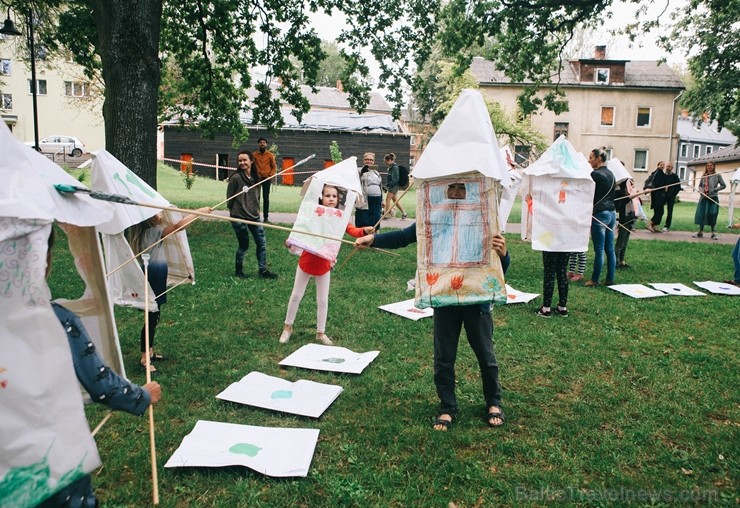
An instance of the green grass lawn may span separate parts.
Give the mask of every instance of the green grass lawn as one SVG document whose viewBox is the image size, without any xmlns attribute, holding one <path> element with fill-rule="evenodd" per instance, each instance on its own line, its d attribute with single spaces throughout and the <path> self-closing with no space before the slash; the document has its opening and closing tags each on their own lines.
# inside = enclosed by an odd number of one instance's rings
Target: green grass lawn
<svg viewBox="0 0 740 508">
<path fill-rule="evenodd" d="M 289 344 L 278 344 L 297 260 L 282 245 L 288 233 L 268 229 L 268 259 L 279 280 L 259 280 L 252 249 L 246 257 L 249 279 L 233 278 L 234 234 L 227 222 L 199 221 L 188 228 L 197 284 L 177 287 L 170 294 L 157 333 L 157 349 L 171 358 L 161 366 L 164 397 L 155 409 L 161 507 L 480 507 L 554 504 L 572 506 L 642 505 L 669 506 L 681 500 L 736 507 L 740 466 L 738 346 L 738 297 L 632 299 L 606 288 L 571 287 L 568 318 L 540 319 L 533 314 L 540 301 L 494 309 L 496 350 L 500 367 L 506 425 L 498 429 L 486 428 L 478 369 L 469 346 L 462 339 L 457 364 L 459 417 L 448 434 L 431 430 L 437 402 L 432 379 L 432 319 L 413 322 L 379 311 L 377 306 L 411 297 L 404 287 L 415 271 L 415 247 L 406 247 L 398 258 L 367 251 L 355 255 L 332 279 L 327 332 L 338 345 L 357 351 L 380 350 L 380 356 L 360 375 L 342 375 L 279 367 L 277 362 L 314 338 L 316 306 L 313 285 L 309 285 Z M 240 467 L 209 469 L 163 469 L 164 464 L 199 419 L 251 425 L 321 429 L 308 478 L 271 479 Z M 103 507 L 146 506 L 151 502 L 147 420 L 117 412 L 95 437 L 105 466 L 93 476 Z M 726 279 L 731 275 L 730 245 L 633 241 L 628 256 L 633 269 L 618 272 L 617 282 L 683 282 Z M 345 391 L 318 421 L 219 401 L 214 395 L 253 370 L 291 380 L 305 379 L 341 385 Z M 541 256 L 513 235 L 507 235 L 512 263 L 506 282 L 523 291 L 541 293 Z M 115 308 L 127 372 L 135 382 L 145 382 L 138 365 L 138 335 L 144 316 L 136 310 Z M 225 184 L 198 180 L 191 192 L 160 176 L 160 190 L 176 204 L 193 207 L 217 203 L 225 192 Z M 60 234 L 50 286 L 55 297 L 78 297 L 84 289 Z M 297 189 L 278 187 L 274 210 L 297 210 Z M 108 410 L 90 405 L 86 410 L 93 428 Z M 351 251 L 343 246 L 338 266 Z"/>
</svg>

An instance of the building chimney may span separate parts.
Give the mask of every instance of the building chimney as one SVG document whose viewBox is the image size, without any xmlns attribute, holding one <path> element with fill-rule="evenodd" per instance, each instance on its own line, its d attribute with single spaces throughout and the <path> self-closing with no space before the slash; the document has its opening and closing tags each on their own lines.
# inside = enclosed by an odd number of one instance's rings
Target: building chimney
<svg viewBox="0 0 740 508">
<path fill-rule="evenodd" d="M 341 80 L 337 80 L 336 83 L 336 89 L 340 92 L 344 92 L 343 86 Z"/>
<path fill-rule="evenodd" d="M 597 59 L 604 60 L 606 57 L 606 46 L 604 45 L 599 45 L 595 47 L 595 51 L 594 58 Z"/>
</svg>

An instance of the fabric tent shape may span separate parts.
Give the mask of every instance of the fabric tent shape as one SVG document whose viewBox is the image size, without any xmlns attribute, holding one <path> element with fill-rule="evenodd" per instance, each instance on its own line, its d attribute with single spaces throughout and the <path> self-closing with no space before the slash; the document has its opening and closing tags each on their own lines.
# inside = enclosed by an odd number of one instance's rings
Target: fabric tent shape
<svg viewBox="0 0 740 508">
<path fill-rule="evenodd" d="M 139 262 L 131 262 L 119 269 L 116 269 L 135 256 L 124 236 L 124 230 L 161 212 L 164 226 L 176 223 L 183 217 L 178 212 L 131 205 L 117 205 L 113 218 L 98 226 L 105 249 L 105 260 L 108 271 L 112 272 L 109 278 L 110 291 L 116 304 L 144 309 L 145 303 L 144 289 L 149 292 L 150 311 L 157 311 L 156 296 L 147 283 L 144 287 L 144 275 Z M 98 191 L 126 196 L 134 201 L 168 207 L 172 204 L 106 150 L 101 150 L 94 154 L 91 173 L 93 187 Z M 195 284 L 195 273 L 186 233 L 184 229 L 163 241 L 162 247 L 168 266 L 168 286 L 176 285 L 186 279 Z"/>
<path fill-rule="evenodd" d="M 362 190 L 356 164 L 356 157 L 351 157 L 313 175 L 304 190 L 304 195 L 292 231 L 287 240 L 292 252 L 298 254 L 305 250 L 335 263 L 341 244 L 341 240 L 348 224 L 356 201 Z M 340 202 L 338 208 L 329 208 L 319 204 L 323 188 L 326 184 L 338 187 Z M 301 233 L 303 232 L 332 237 L 328 238 Z"/>
<path fill-rule="evenodd" d="M 524 198 L 522 202 L 522 239 L 531 239 L 533 250 L 556 252 L 584 252 L 588 250 L 595 184 L 591 176 L 592 169 L 583 155 L 576 151 L 564 136 L 560 136 L 542 155 L 538 160 L 528 166 L 524 171 L 527 181 L 523 187 Z"/>
<path fill-rule="evenodd" d="M 4 422 L 0 436 L 0 482 L 6 486 L 0 495 L 0 506 L 34 506 L 84 474 L 93 471 L 101 462 L 86 419 L 66 335 L 50 305 L 51 294 L 45 278 L 48 241 L 54 220 L 83 228 L 92 227 L 112 217 L 112 205 L 79 193 L 59 194 L 54 185 L 80 186 L 79 182 L 55 164 L 15 139 L 4 123 L 0 127 L 0 174 L 4 183 L 0 191 L 0 280 L 4 281 L 0 290 L 0 360 L 3 401 L 0 405 L 0 421 Z"/>
</svg>

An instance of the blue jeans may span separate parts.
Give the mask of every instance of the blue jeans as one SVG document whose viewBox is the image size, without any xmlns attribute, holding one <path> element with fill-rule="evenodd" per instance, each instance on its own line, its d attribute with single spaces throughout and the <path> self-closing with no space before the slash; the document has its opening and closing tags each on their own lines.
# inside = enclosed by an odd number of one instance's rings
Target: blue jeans
<svg viewBox="0 0 740 508">
<path fill-rule="evenodd" d="M 616 226 L 616 211 L 603 210 L 593 215 L 591 227 L 591 234 L 594 250 L 594 265 L 591 280 L 594 282 L 599 282 L 603 265 L 604 252 L 606 253 L 607 263 L 607 276 L 606 280 L 610 282 L 614 281 L 616 262 L 614 243 L 614 233 Z"/>
<path fill-rule="evenodd" d="M 266 253 L 266 241 L 263 226 L 232 222 L 232 226 L 235 232 L 238 242 L 238 248 L 236 252 L 236 263 L 240 266 L 249 247 L 249 233 L 250 231 L 256 243 L 256 255 L 258 263 L 259 272 L 263 272 L 267 270 Z"/>
<path fill-rule="evenodd" d="M 738 239 L 732 252 L 732 256 L 734 265 L 734 283 L 740 283 L 740 239 Z"/>
</svg>

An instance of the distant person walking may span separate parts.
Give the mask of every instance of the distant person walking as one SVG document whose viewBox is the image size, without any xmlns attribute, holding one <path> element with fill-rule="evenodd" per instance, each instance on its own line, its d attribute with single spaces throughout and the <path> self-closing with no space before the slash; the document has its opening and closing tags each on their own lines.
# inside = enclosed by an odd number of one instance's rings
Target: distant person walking
<svg viewBox="0 0 740 508">
<path fill-rule="evenodd" d="M 651 208 L 654 211 L 653 216 L 648 222 L 646 227 L 649 231 L 654 233 L 659 232 L 656 228 L 660 225 L 664 213 L 665 203 L 665 197 L 666 193 L 664 188 L 665 182 L 665 175 L 664 170 L 665 166 L 665 162 L 661 161 L 657 164 L 657 169 L 649 176 L 645 186 L 645 190 L 649 191 L 651 198 Z"/>
<path fill-rule="evenodd" d="M 408 216 L 403 206 L 397 196 L 400 189 L 400 169 L 395 160 L 395 154 L 390 153 L 385 156 L 384 160 L 388 168 L 387 186 L 387 190 L 385 206 L 386 215 L 394 204 L 401 213 L 401 218 L 405 220 Z M 388 216 L 395 217 L 395 211 Z"/>
<path fill-rule="evenodd" d="M 258 140 L 258 150 L 253 152 L 252 157 L 257 170 L 257 173 L 261 182 L 263 206 L 263 222 L 269 222 L 269 198 L 271 186 L 273 178 L 277 171 L 276 160 L 274 154 L 267 150 L 267 140 L 261 136 Z"/>
<path fill-rule="evenodd" d="M 718 196 L 718 192 L 726 188 L 726 185 L 721 175 L 715 173 L 715 166 L 713 162 L 708 162 L 703 176 L 701 177 L 698 188 L 700 195 L 695 214 L 694 223 L 699 226 L 699 232 L 693 237 L 698 238 L 703 238 L 703 231 L 705 226 L 710 226 L 711 230 L 711 238 L 717 241 L 716 227 L 716 223 L 719 210 Z"/>
</svg>

